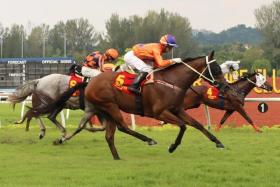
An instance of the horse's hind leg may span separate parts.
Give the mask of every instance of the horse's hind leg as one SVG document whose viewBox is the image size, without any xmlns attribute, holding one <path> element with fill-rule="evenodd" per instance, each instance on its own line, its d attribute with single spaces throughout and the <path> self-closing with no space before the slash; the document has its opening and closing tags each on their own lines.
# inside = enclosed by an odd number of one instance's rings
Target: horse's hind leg
<svg viewBox="0 0 280 187">
<path fill-rule="evenodd" d="M 85 131 L 86 130 L 90 132 L 94 132 L 107 130 L 106 129 L 106 124 L 101 122 L 105 120 L 105 118 L 104 118 L 99 115 L 97 115 L 98 118 L 101 123 L 102 126 L 100 127 L 95 127 L 93 126 L 89 127 L 85 127 Z"/>
<path fill-rule="evenodd" d="M 116 128 L 116 126 L 112 121 L 107 120 L 103 121 L 103 123 L 107 123 L 103 125 L 106 126 L 106 132 L 105 137 L 109 147 L 114 159 L 117 160 L 121 159 L 120 158 L 116 149 L 114 142 L 114 136 Z"/>
<path fill-rule="evenodd" d="M 101 131 L 105 131 L 106 129 L 106 127 L 104 126 L 100 127 L 85 127 L 84 129 L 88 131 L 93 133 L 96 132 Z"/>
<path fill-rule="evenodd" d="M 32 121 L 33 116 L 28 116 L 27 119 L 27 121 L 25 129 L 27 131 L 29 131 L 30 123 L 31 119 Z"/>
<path fill-rule="evenodd" d="M 226 120 L 227 120 L 229 116 L 231 116 L 234 111 L 235 110 L 227 110 L 222 118 L 220 122 L 221 123 L 217 125 L 215 131 L 219 131 L 222 127 L 222 126 Z"/>
<path fill-rule="evenodd" d="M 119 108 L 118 107 L 118 106 L 112 103 L 110 103 L 103 107 L 107 110 L 104 110 L 112 117 L 115 122 L 116 120 L 117 127 L 120 131 L 135 137 L 143 141 L 149 143 L 147 144 L 152 145 L 156 144 L 156 141 L 152 140 L 154 139 L 148 138 L 148 137 L 130 129 L 128 127 L 123 118 Z"/>
<path fill-rule="evenodd" d="M 46 130 L 46 129 L 42 120 L 40 117 L 36 118 L 39 120 L 39 125 L 40 129 L 39 138 L 40 139 L 44 138 Z"/>
<path fill-rule="evenodd" d="M 18 120 L 20 121 L 15 121 L 14 124 L 22 124 L 26 119 L 32 112 L 31 109 L 29 109 L 22 118 L 23 119 Z"/>
</svg>

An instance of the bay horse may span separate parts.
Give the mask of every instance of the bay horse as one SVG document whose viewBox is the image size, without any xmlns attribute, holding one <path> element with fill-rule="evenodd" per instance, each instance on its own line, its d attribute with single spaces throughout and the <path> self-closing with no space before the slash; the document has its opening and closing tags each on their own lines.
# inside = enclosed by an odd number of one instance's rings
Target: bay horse
<svg viewBox="0 0 280 187">
<path fill-rule="evenodd" d="M 265 77 L 260 73 L 255 72 L 251 74 L 247 74 L 239 79 L 239 80 L 235 82 L 230 84 L 230 86 L 234 87 L 235 89 L 245 97 L 248 95 L 251 90 L 255 87 L 263 89 L 268 91 L 272 91 L 273 87 L 267 82 Z M 229 117 L 236 111 L 254 128 L 257 132 L 261 132 L 261 130 L 254 124 L 252 120 L 244 109 L 244 101 L 243 99 L 243 103 L 239 103 L 238 105 L 232 105 L 232 103 L 227 100 L 224 100 L 225 104 L 224 109 L 226 111 L 220 122 L 221 123 L 217 125 L 216 131 L 220 131 L 219 130 L 228 118 Z M 237 108 L 235 107 L 238 106 Z"/>
<path fill-rule="evenodd" d="M 180 63 L 174 64 L 166 68 L 154 72 L 154 83 L 144 85 L 142 91 L 142 96 L 143 116 L 151 117 L 160 120 L 177 125 L 180 130 L 174 143 L 170 145 L 169 152 L 172 153 L 181 142 L 186 128 L 185 123 L 199 130 L 213 142 L 215 143 L 217 148 L 224 148 L 224 145 L 212 134 L 207 130 L 198 122 L 189 115 L 185 113 L 183 105 L 184 96 L 187 90 L 195 80 L 201 77 L 212 84 L 218 85 L 226 98 L 230 98 L 232 102 L 241 103 L 244 98 L 233 89 L 229 87 L 221 71 L 220 67 L 214 59 L 214 52 L 211 52 L 209 56 L 203 56 L 184 60 Z M 69 140 L 83 129 L 87 121 L 95 114 L 103 115 L 106 126 L 106 139 L 114 159 L 120 159 L 114 144 L 114 136 L 116 127 L 122 132 L 126 133 L 152 145 L 157 144 L 154 140 L 130 129 L 129 129 L 122 116 L 120 110 L 122 110 L 128 113 L 139 114 L 138 106 L 135 103 L 135 96 L 124 93 L 118 90 L 112 85 L 117 77 L 118 73 L 114 72 L 106 73 L 106 72 L 91 79 L 85 89 L 86 105 L 85 114 L 81 120 L 78 129 L 71 135 L 65 137 L 62 141 Z"/>
<path fill-rule="evenodd" d="M 184 98 L 184 108 L 185 110 L 189 109 L 198 108 L 202 103 L 210 107 L 221 110 L 226 110 L 226 111 L 217 127 L 216 126 L 216 131 L 218 131 L 229 117 L 236 111 L 247 120 L 248 123 L 252 125 L 256 132 L 261 132 L 261 130 L 254 124 L 252 120 L 244 109 L 244 101 L 241 103 L 233 105 L 229 100 L 223 98 L 218 96 L 213 98 L 212 92 L 212 88 L 206 85 L 199 86 L 193 86 L 188 89 Z M 236 89 L 240 93 L 246 97 L 249 93 L 254 87 L 260 88 L 268 91 L 272 91 L 272 86 L 267 82 L 265 77 L 259 73 L 255 72 L 251 73 L 245 75 L 235 82 L 230 84 L 230 86 Z M 210 94 L 209 92 L 210 89 Z M 163 124 L 165 123 L 160 123 Z"/>
</svg>

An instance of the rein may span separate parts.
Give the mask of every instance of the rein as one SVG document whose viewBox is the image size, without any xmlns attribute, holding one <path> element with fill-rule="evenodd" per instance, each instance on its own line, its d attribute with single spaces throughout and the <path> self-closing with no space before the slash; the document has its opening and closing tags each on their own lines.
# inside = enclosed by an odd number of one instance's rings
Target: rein
<svg viewBox="0 0 280 187">
<path fill-rule="evenodd" d="M 206 66 L 202 72 L 203 73 L 201 73 L 191 66 L 186 63 L 182 61 L 179 63 L 181 63 L 199 75 L 199 78 L 201 78 L 205 79 L 215 85 L 216 81 L 217 80 L 215 80 L 210 67 L 210 64 L 216 61 L 215 59 L 214 59 L 210 61 L 209 60 L 208 56 L 205 56 L 206 60 Z M 182 89 L 165 81 L 161 80 L 154 80 L 154 82 L 165 86 L 175 90 L 179 91 Z M 159 71 L 163 69 L 168 68 L 166 67 L 162 68 L 159 68 L 155 70 L 154 70 L 148 74 L 148 76 L 154 73 L 155 72 Z M 207 68 L 212 79 L 209 78 L 203 75 L 204 73 L 207 70 Z"/>
<path fill-rule="evenodd" d="M 210 66 L 210 64 L 216 61 L 215 59 L 214 59 L 210 61 L 208 60 L 208 56 L 204 57 L 206 58 L 206 62 L 207 66 L 205 68 L 202 72 L 203 73 L 201 73 L 191 66 L 186 63 L 182 61 L 181 63 L 183 64 L 190 69 L 199 75 L 199 78 L 203 77 L 201 78 L 205 79 L 213 84 L 216 82 L 216 81 L 213 76 Z M 212 79 L 210 79 L 202 74 L 204 74 L 204 72 L 208 69 L 210 75 Z"/>
</svg>

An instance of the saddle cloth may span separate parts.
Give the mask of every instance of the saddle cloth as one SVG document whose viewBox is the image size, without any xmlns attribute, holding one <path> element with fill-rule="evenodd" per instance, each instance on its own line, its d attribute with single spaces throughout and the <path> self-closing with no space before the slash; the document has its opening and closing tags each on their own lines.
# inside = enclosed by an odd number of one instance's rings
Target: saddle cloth
<svg viewBox="0 0 280 187">
<path fill-rule="evenodd" d="M 73 87 L 77 84 L 82 83 L 84 81 L 84 77 L 78 75 L 74 73 L 73 73 L 69 76 L 71 76 L 69 82 L 69 88 Z M 73 93 L 72 97 L 78 97 L 80 95 L 80 91 L 78 89 L 77 91 Z"/>
<path fill-rule="evenodd" d="M 128 90 L 128 87 L 132 84 L 134 80 L 137 75 L 127 72 L 123 71 L 125 72 L 122 72 L 118 73 L 114 81 L 113 82 L 113 86 L 119 90 L 127 94 L 134 94 Z M 141 82 L 141 87 L 147 82 L 151 80 L 152 78 L 153 77 L 149 76 Z"/>
<path fill-rule="evenodd" d="M 219 91 L 216 87 L 212 86 L 209 86 L 206 92 L 206 96 L 207 98 L 212 100 L 217 99 L 218 99 L 219 95 Z"/>
</svg>

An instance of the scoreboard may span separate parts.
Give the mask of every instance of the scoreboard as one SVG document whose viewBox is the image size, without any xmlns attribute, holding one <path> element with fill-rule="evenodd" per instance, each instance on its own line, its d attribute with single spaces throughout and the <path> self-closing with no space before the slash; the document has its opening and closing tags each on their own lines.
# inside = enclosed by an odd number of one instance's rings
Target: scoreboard
<svg viewBox="0 0 280 187">
<path fill-rule="evenodd" d="M 74 61 L 72 58 L 66 57 L 59 58 L 0 58 L 0 89 L 13 89 L 27 81 L 40 78 L 47 75 L 55 73 L 63 74 L 67 74 L 69 68 Z"/>
</svg>

